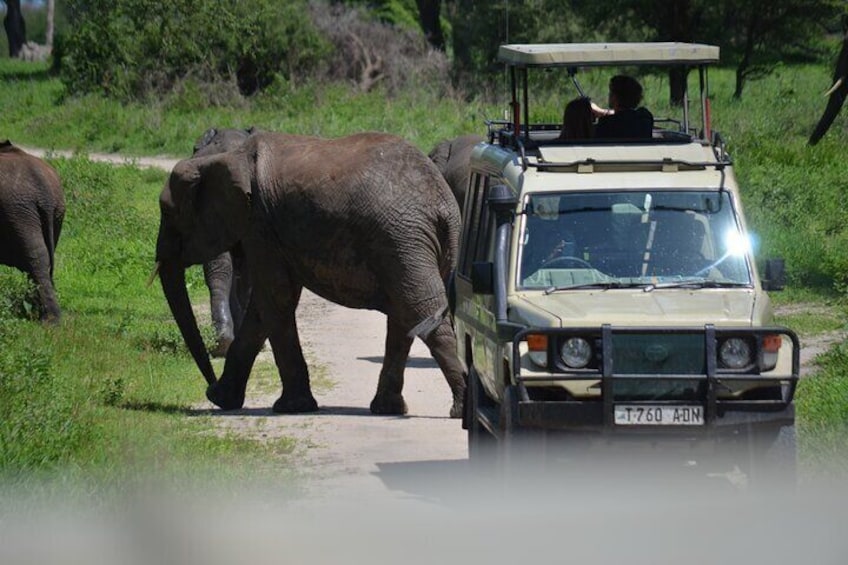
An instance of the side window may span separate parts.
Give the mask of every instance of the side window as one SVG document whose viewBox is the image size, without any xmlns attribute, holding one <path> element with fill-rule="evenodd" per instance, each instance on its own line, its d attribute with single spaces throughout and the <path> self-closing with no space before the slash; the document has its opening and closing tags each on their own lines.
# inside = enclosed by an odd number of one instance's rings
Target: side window
<svg viewBox="0 0 848 565">
<path fill-rule="evenodd" d="M 466 276 L 470 276 L 472 263 L 476 260 L 477 252 L 477 242 L 479 235 L 481 223 L 481 216 L 486 213 L 484 198 L 488 179 L 474 172 L 469 188 L 464 209 L 463 228 L 460 255 L 459 273 Z"/>
<path fill-rule="evenodd" d="M 480 223 L 475 254 L 474 261 L 494 261 L 494 254 L 496 229 L 495 222 L 496 218 L 488 206 L 484 206 L 480 215 Z M 489 190 L 484 190 L 485 194 Z"/>
</svg>

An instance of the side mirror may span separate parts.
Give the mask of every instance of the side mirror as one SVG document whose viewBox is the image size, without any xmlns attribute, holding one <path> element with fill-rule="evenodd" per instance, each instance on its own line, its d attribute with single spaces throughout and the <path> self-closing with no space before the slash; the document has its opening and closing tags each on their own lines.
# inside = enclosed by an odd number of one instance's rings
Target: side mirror
<svg viewBox="0 0 848 565">
<path fill-rule="evenodd" d="M 494 265 L 490 262 L 473 262 L 471 272 L 472 292 L 476 294 L 483 294 L 490 295 L 494 294 Z"/>
<path fill-rule="evenodd" d="M 785 285 L 785 269 L 784 260 L 781 258 L 774 258 L 766 260 L 764 278 L 762 282 L 763 289 L 769 291 L 779 291 L 784 289 Z"/>
</svg>

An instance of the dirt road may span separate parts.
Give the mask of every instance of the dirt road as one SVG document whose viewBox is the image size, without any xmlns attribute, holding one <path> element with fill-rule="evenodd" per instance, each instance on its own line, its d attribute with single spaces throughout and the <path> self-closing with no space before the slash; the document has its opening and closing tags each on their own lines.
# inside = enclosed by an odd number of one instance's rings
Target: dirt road
<svg viewBox="0 0 848 565">
<path fill-rule="evenodd" d="M 378 312 L 344 308 L 305 291 L 297 312 L 299 331 L 313 377 L 319 375 L 319 385 L 312 388 L 319 405 L 318 413 L 299 415 L 276 415 L 269 410 L 281 391 L 274 370 L 262 371 L 261 364 L 274 365 L 269 348 L 260 354 L 254 372 L 270 373 L 263 383 L 250 383 L 244 409 L 215 419 L 216 424 L 236 433 L 264 437 L 283 435 L 297 439 L 296 457 L 300 473 L 305 475 L 308 495 L 336 499 L 340 497 L 373 498 L 375 494 L 404 494 L 403 481 L 427 474 L 446 475 L 464 472 L 467 466 L 466 436 L 459 420 L 449 418 L 451 396 L 447 383 L 423 342 L 415 340 L 405 374 L 404 394 L 409 410 L 405 417 L 374 416 L 368 407 L 375 392 L 383 357 L 386 316 Z M 320 382 L 329 380 L 331 386 L 320 386 Z M 405 488 L 414 488 L 412 480 Z"/>
</svg>

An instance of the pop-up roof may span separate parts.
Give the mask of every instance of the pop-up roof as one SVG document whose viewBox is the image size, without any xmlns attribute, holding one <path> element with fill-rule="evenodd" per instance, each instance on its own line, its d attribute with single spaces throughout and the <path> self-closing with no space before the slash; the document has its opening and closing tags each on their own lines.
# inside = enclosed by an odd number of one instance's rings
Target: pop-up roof
<svg viewBox="0 0 848 565">
<path fill-rule="evenodd" d="M 710 45 L 674 42 L 656 42 L 652 43 L 579 43 L 557 44 L 520 44 L 502 45 L 499 49 L 499 59 L 511 65 L 522 67 L 547 66 L 592 66 L 654 64 L 663 65 L 685 64 L 694 65 L 717 63 L 719 59 L 719 47 Z"/>
</svg>

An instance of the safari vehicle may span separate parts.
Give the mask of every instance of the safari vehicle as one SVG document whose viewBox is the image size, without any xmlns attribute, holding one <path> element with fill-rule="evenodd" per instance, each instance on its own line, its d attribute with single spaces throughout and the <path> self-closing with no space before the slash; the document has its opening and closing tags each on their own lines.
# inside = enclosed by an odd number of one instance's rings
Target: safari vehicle
<svg viewBox="0 0 848 565">
<path fill-rule="evenodd" d="M 511 119 L 489 123 L 488 140 L 476 146 L 471 157 L 471 179 L 465 202 L 460 257 L 452 296 L 459 354 L 470 371 L 463 427 L 467 429 L 471 460 L 491 451 L 503 453 L 533 432 L 569 442 L 667 439 L 713 452 L 725 445 L 747 446 L 738 464 L 749 475 L 774 463 L 794 473 L 795 449 L 793 398 L 799 376 L 799 340 L 789 328 L 775 326 L 767 291 L 783 288 L 783 261 L 767 260 L 762 279 L 750 244 L 732 161 L 719 134 L 711 130 L 707 69 L 720 58 L 717 46 L 675 43 L 502 45 L 498 51 L 512 82 Z M 655 118 L 652 139 L 558 140 L 561 124 L 530 124 L 528 74 L 538 70 L 559 70 L 574 78 L 580 68 L 684 65 L 699 82 L 699 97 L 691 101 L 687 90 L 679 118 Z"/>
</svg>

